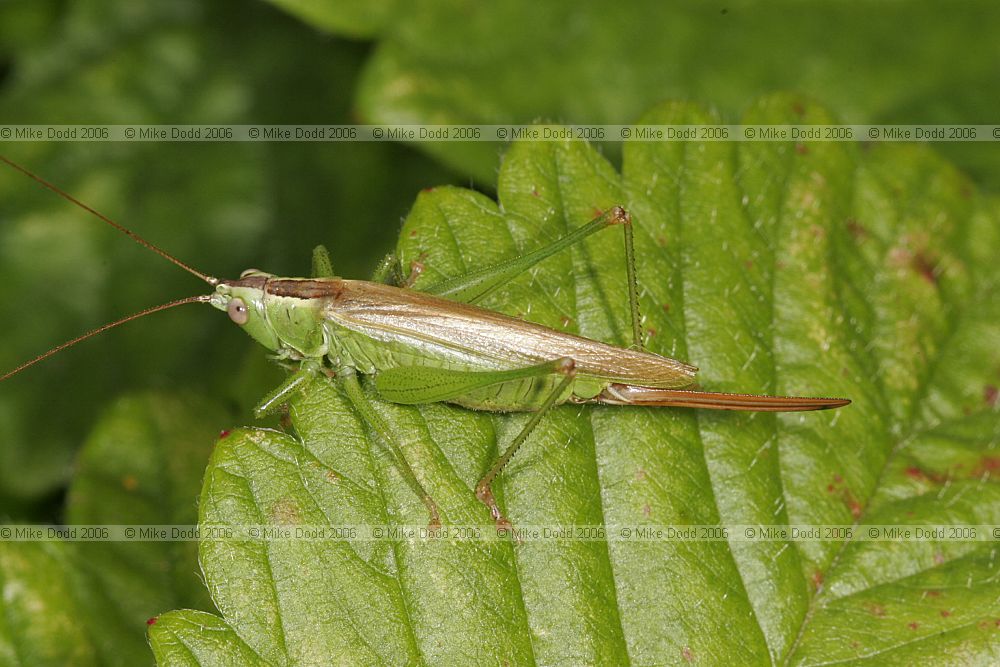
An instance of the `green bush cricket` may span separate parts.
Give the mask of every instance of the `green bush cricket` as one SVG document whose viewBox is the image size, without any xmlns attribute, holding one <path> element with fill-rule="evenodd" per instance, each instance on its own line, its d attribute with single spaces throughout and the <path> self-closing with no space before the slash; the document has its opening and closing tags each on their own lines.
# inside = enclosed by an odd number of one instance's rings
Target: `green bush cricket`
<svg viewBox="0 0 1000 667">
<path fill-rule="evenodd" d="M 471 409 L 499 412 L 526 411 L 534 414 L 478 482 L 474 491 L 499 525 L 508 525 L 491 491 L 491 484 L 549 409 L 562 403 L 678 407 L 756 411 L 805 411 L 842 407 L 851 401 L 837 398 L 784 397 L 708 392 L 694 388 L 695 367 L 642 349 L 631 215 L 621 206 L 612 207 L 588 223 L 538 250 L 420 289 L 411 289 L 391 255 L 382 263 L 373 282 L 335 277 L 326 251 L 321 245 L 313 251 L 313 278 L 284 278 L 250 268 L 237 279 L 219 279 L 202 273 L 2 155 L 2 161 L 212 286 L 215 291 L 150 308 L 103 326 L 47 351 L 1 376 L 1 381 L 56 353 L 101 332 L 150 313 L 188 303 L 207 303 L 227 313 L 230 319 L 282 362 L 298 364 L 298 368 L 255 408 L 258 417 L 277 410 L 308 379 L 320 373 L 340 383 L 357 412 L 389 446 L 407 482 L 426 505 L 432 526 L 441 525 L 437 507 L 406 461 L 396 435 L 370 403 L 357 376 L 370 376 L 381 399 L 400 404 L 453 403 Z M 623 348 L 559 331 L 476 306 L 476 302 L 517 275 L 596 232 L 615 225 L 623 228 L 633 346 Z"/>
</svg>

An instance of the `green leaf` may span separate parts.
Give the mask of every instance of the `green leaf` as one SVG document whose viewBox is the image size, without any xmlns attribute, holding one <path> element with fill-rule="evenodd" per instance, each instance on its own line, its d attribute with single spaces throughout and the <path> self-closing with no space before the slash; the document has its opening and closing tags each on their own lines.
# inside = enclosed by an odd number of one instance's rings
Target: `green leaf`
<svg viewBox="0 0 1000 667">
<path fill-rule="evenodd" d="M 182 399 L 159 393 L 122 398 L 101 417 L 81 452 L 67 502 L 67 531 L 75 531 L 82 541 L 0 542 L 0 587 L 4 592 L 4 614 L 0 614 L 0 663 L 15 665 L 134 665 L 148 661 L 148 648 L 142 637 L 147 621 L 166 609 L 182 605 L 214 610 L 198 575 L 197 544 L 193 541 L 87 541 L 80 525 L 156 524 L 195 524 L 197 517 L 195 502 L 213 438 L 228 415 L 216 406 L 213 419 L 204 417 L 204 410 L 214 408 L 211 402 L 193 397 Z"/>
<path fill-rule="evenodd" d="M 628 122 L 664 97 L 708 101 L 736 119 L 749 99 L 777 89 L 798 90 L 822 101 L 847 122 L 926 123 L 982 123 L 1000 104 L 995 79 L 1000 46 L 992 33 L 1000 7 L 986 0 L 953 4 L 943 15 L 935 1 L 886 3 L 875 0 L 847 3 L 830 0 L 710 3 L 666 3 L 653 0 L 625 3 L 530 2 L 478 3 L 444 0 L 395 16 L 368 65 L 358 95 L 359 108 L 369 121 L 379 123 L 529 123 L 541 118 L 580 124 Z M 491 143 L 423 142 L 418 147 L 477 177 L 486 186 L 492 184 L 497 146 Z M 939 147 L 995 187 L 998 183 L 997 154 L 990 146 L 942 142 Z"/>
<path fill-rule="evenodd" d="M 641 301 L 651 350 L 699 364 L 701 384 L 710 389 L 849 396 L 853 405 L 834 412 L 772 415 L 658 409 L 560 407 L 544 420 L 498 480 L 501 502 L 514 525 L 812 524 L 989 523 L 1000 521 L 1000 495 L 990 477 L 1000 436 L 995 387 L 1000 366 L 1000 318 L 994 262 L 1000 243 L 997 202 L 980 196 L 960 173 L 923 147 L 813 143 L 631 143 L 626 146 L 622 175 L 585 143 L 516 143 L 505 156 L 499 175 L 499 204 L 473 191 L 444 187 L 419 195 L 398 241 L 400 257 L 424 265 L 417 286 L 536 247 L 621 202 L 634 213 Z M 387 541 L 218 540 L 201 543 L 201 565 L 222 620 L 180 610 L 149 630 L 159 664 L 222 664 L 250 650 L 267 664 L 322 662 L 464 664 L 602 664 L 615 663 L 810 664 L 869 659 L 885 665 L 932 659 L 988 662 L 996 649 L 1000 591 L 992 544 L 980 542 L 740 541 L 445 541 L 416 538 Z M 206 475 L 199 512 L 205 526 L 424 524 L 427 512 L 406 485 L 387 448 L 367 431 L 335 384 L 315 380 L 289 405 L 293 432 L 241 429 L 218 443 Z M 506 285 L 483 305 L 566 330 L 624 345 L 630 336 L 621 243 L 609 230 Z M 418 408 L 375 404 L 402 439 L 407 460 L 438 502 L 445 525 L 489 522 L 472 488 L 498 449 L 515 434 L 526 415 L 495 416 L 437 404 Z M 796 96 L 765 97 L 747 112 L 748 123 L 829 123 L 829 114 Z M 667 104 L 647 113 L 642 122 L 689 124 L 715 120 L 693 105 Z"/>
</svg>

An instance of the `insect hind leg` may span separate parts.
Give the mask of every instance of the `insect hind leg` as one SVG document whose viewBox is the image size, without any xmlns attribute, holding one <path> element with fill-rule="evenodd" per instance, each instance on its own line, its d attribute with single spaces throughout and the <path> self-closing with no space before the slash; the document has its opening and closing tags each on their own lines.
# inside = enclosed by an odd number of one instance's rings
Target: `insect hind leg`
<svg viewBox="0 0 1000 667">
<path fill-rule="evenodd" d="M 582 241 L 591 235 L 609 226 L 622 225 L 624 235 L 628 292 L 634 348 L 642 349 L 641 318 L 639 311 L 632 219 L 631 215 L 621 206 L 613 206 L 599 216 L 550 243 L 531 252 L 421 288 L 424 292 L 466 303 L 475 303 L 512 279 L 547 258 Z"/>
<path fill-rule="evenodd" d="M 503 452 L 493 463 L 485 475 L 480 479 L 475 488 L 476 497 L 488 507 L 497 527 L 511 529 L 511 524 L 501 511 L 492 490 L 492 484 L 520 447 L 571 384 L 576 376 L 575 362 L 569 358 L 562 358 L 554 361 L 554 371 L 563 375 L 562 380 L 541 405 L 538 410 L 533 413 L 528 421 Z"/>
</svg>

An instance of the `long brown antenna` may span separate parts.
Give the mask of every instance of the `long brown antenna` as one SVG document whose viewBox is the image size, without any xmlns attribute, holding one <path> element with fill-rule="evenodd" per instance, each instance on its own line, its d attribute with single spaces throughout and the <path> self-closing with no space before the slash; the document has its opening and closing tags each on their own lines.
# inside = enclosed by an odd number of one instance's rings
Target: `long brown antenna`
<svg viewBox="0 0 1000 667">
<path fill-rule="evenodd" d="M 0 377 L 1 382 L 61 351 L 94 336 L 128 322 L 153 313 L 189 303 L 202 302 L 207 302 L 211 300 L 211 295 L 196 295 L 149 308 L 99 327 L 49 350 L 31 360 L 24 363 L 10 371 Z"/>
<path fill-rule="evenodd" d="M 220 281 L 216 278 L 209 276 L 191 267 L 152 243 L 106 216 L 93 208 L 85 204 L 53 184 L 0 154 L 0 160 L 34 180 L 46 188 L 79 207 L 95 216 L 101 220 L 129 237 L 134 241 L 152 251 L 188 272 L 200 278 L 214 287 Z"/>
</svg>

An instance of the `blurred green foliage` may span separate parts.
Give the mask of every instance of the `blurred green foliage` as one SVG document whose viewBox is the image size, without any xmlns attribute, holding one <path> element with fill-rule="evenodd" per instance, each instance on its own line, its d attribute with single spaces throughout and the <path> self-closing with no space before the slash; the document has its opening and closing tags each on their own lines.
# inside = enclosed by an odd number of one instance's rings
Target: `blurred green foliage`
<svg viewBox="0 0 1000 667">
<path fill-rule="evenodd" d="M 0 664 L 49 665 L 145 664 L 148 660 L 148 650 L 142 631 L 148 620 L 166 608 L 214 609 L 199 573 L 196 541 L 164 540 L 106 541 L 0 542 L 0 580 L 6 592 L 0 624 Z M 80 452 L 66 504 L 66 523 L 74 526 L 193 524 L 198 516 L 195 499 L 199 491 L 203 471 L 218 433 L 215 425 L 224 409 L 211 399 L 192 393 L 182 396 L 165 392 L 129 395 L 113 402 L 101 417 Z M 83 538 L 83 528 L 70 528 Z"/>
<path fill-rule="evenodd" d="M 95 0 L 75 3 L 6 3 L 3 8 L 5 78 L 0 89 L 0 121 L 8 123 L 336 123 L 353 121 L 352 100 L 358 72 L 369 50 L 365 45 L 328 39 L 263 3 L 178 1 L 118 3 Z M 215 275 L 233 275 L 253 265 L 291 276 L 307 273 L 311 246 L 322 242 L 330 248 L 338 273 L 363 277 L 389 248 L 414 191 L 455 177 L 409 148 L 388 144 L 241 144 L 157 143 L 153 144 L 52 143 L 5 144 L 7 154 L 196 267 Z M 105 402 L 131 387 L 196 387 L 229 402 L 241 416 L 280 375 L 217 313 L 191 308 L 139 322 L 91 341 L 5 384 L 0 398 L 0 512 L 8 516 L 57 518 L 58 494 L 69 474 L 74 451 Z M 0 363 L 4 369 L 109 319 L 173 298 L 205 290 L 203 285 L 11 170 L 0 176 L 0 320 L 6 325 Z"/>
<path fill-rule="evenodd" d="M 438 0 L 412 12 L 401 8 L 363 72 L 358 104 L 371 121 L 406 123 L 531 122 L 539 118 L 564 123 L 628 123 L 650 106 L 664 99 L 686 99 L 712 106 L 728 121 L 739 117 L 751 99 L 776 90 L 793 90 L 813 97 L 847 123 L 992 123 L 1000 103 L 1000 42 L 995 36 L 1000 4 L 989 0 L 964 0 L 943 5 L 932 0 L 842 2 L 838 0 L 736 0 L 723 2 L 639 0 L 626 3 L 581 3 L 570 0 L 483 3 L 472 0 Z M 489 183 L 494 167 L 496 148 L 487 143 L 427 143 L 427 151 Z M 990 143 L 940 143 L 937 148 L 993 187 L 1000 186 L 1000 156 Z M 339 0 L 321 0 L 317 5 L 338 6 Z M 618 156 L 619 144 L 607 145 Z"/>
</svg>

